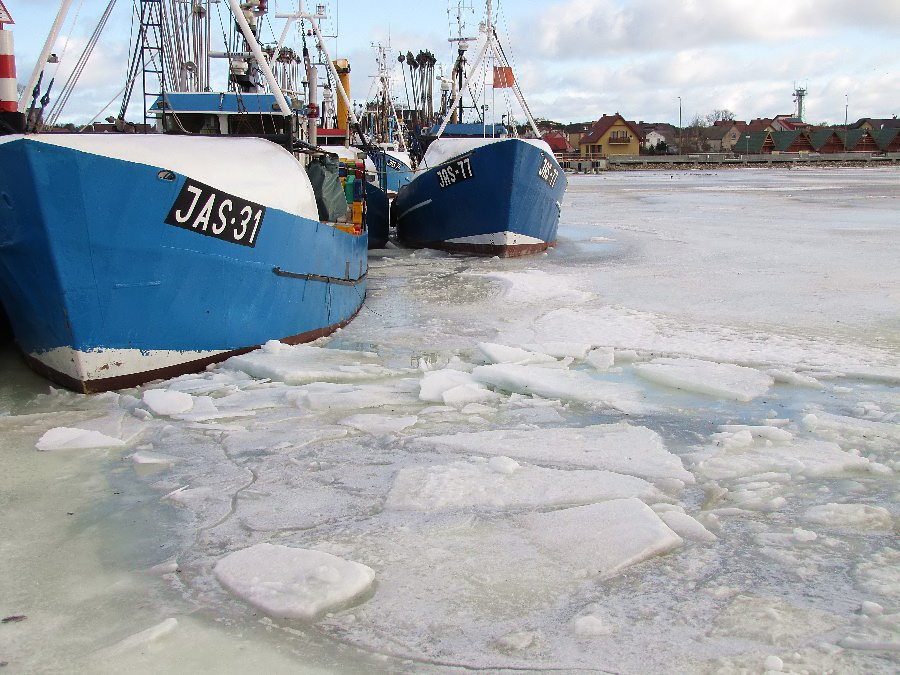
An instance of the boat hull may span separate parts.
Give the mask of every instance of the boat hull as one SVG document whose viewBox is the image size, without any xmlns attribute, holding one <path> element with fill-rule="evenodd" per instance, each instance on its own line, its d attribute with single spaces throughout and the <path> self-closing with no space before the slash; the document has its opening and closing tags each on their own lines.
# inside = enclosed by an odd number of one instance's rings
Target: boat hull
<svg viewBox="0 0 900 675">
<path fill-rule="evenodd" d="M 185 151 L 186 137 L 136 135 L 115 140 L 116 157 L 103 152 L 103 135 L 68 144 L 20 136 L 0 139 L 0 292 L 17 343 L 34 369 L 65 386 L 85 393 L 121 388 L 200 369 L 276 338 L 291 343 L 313 340 L 344 326 L 359 310 L 366 292 L 367 237 L 321 223 L 283 195 L 267 194 L 266 190 L 298 191 L 310 188 L 302 166 L 280 147 L 259 139 L 193 138 Z M 233 175 L 270 165 L 279 166 L 268 181 L 258 180 L 242 195 Z M 193 173 L 191 167 L 210 167 Z"/>
<path fill-rule="evenodd" d="M 366 228 L 368 232 L 368 249 L 383 249 L 389 242 L 389 199 L 386 193 L 376 185 L 366 181 L 365 185 L 366 207 Z"/>
<path fill-rule="evenodd" d="M 476 147 L 425 170 L 399 192 L 391 207 L 397 230 L 398 241 L 403 245 L 416 248 L 428 248 L 479 255 L 510 257 L 535 253 L 555 244 L 562 200 L 566 183 L 564 172 L 551 154 L 534 145 L 520 139 L 506 139 Z"/>
<path fill-rule="evenodd" d="M 408 157 L 398 152 L 392 152 L 380 150 L 373 153 L 372 157 L 381 188 L 389 194 L 395 194 L 413 179 L 414 172 L 410 165 L 411 163 Z"/>
</svg>

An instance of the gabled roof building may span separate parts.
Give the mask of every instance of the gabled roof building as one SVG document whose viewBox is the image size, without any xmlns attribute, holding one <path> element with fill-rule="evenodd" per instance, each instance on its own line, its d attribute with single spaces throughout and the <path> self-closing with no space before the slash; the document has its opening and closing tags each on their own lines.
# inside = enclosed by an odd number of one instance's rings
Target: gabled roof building
<svg viewBox="0 0 900 675">
<path fill-rule="evenodd" d="M 635 123 L 626 120 L 617 112 L 615 115 L 604 115 L 592 125 L 589 131 L 580 140 L 580 151 L 582 155 L 638 155 L 640 151 L 641 132 Z"/>
</svg>

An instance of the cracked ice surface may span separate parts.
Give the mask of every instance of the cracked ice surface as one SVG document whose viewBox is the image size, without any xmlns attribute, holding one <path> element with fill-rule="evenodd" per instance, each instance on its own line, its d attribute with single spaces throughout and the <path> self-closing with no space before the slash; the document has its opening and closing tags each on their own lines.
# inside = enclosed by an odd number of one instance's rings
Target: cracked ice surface
<svg viewBox="0 0 900 675">
<path fill-rule="evenodd" d="M 28 621 L 3 625 L 14 646 L 0 658 L 15 664 L 29 648 L 51 667 L 159 671 L 174 663 L 223 672 L 310 667 L 334 671 L 452 671 L 460 668 L 595 669 L 630 672 L 895 672 L 900 635 L 900 554 L 896 547 L 900 341 L 896 299 L 900 173 L 852 171 L 682 173 L 572 177 L 557 249 L 544 256 L 502 261 L 396 250 L 373 256 L 367 305 L 347 328 L 310 346 L 271 344 L 203 372 L 117 394 L 83 397 L 55 390 L 20 400 L 0 418 L 0 437 L 12 452 L 0 468 L 22 481 L 4 516 L 16 538 L 1 543 L 6 577 L 29 581 L 0 596 L 4 616 L 28 613 Z M 58 574 L 63 555 L 72 579 L 90 579 L 79 586 Z"/>
</svg>

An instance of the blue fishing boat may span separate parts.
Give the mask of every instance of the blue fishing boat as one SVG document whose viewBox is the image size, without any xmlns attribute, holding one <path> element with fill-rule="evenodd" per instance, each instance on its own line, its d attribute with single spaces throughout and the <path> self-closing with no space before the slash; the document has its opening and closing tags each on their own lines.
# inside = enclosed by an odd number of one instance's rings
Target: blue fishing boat
<svg viewBox="0 0 900 675">
<path fill-rule="evenodd" d="M 414 175 L 413 162 L 408 152 L 400 150 L 392 143 L 381 143 L 372 150 L 370 154 L 375 165 L 379 185 L 392 199 L 400 189 L 411 181 Z"/>
<path fill-rule="evenodd" d="M 455 69 L 459 82 L 454 99 L 437 129 L 421 139 L 427 150 L 411 181 L 400 189 L 391 207 L 399 243 L 409 247 L 428 248 L 479 255 L 510 257 L 539 252 L 555 244 L 562 200 L 566 186 L 566 176 L 547 143 L 543 141 L 499 45 L 493 28 L 491 5 L 487 2 L 487 19 L 482 28 L 481 47 L 471 69 L 464 76 L 465 42 L 460 39 L 459 56 Z M 462 124 L 461 96 L 488 53 L 493 57 L 493 82 L 495 88 L 513 90 L 529 122 L 534 138 L 512 137 L 504 126 L 487 123 L 483 116 L 488 106 L 473 106 L 483 114 L 478 124 Z"/>
<path fill-rule="evenodd" d="M 327 335 L 349 322 L 361 308 L 366 292 L 368 238 L 356 210 L 349 208 L 337 183 L 338 202 L 313 187 L 306 164 L 319 162 L 322 153 L 299 138 L 301 106 L 289 105 L 256 41 L 254 9 L 228 0 L 244 40 L 230 60 L 232 74 L 247 74 L 247 49 L 268 83 L 268 93 L 252 83 L 252 72 L 236 90 L 221 93 L 165 92 L 155 98 L 157 122 L 168 134 L 87 134 L 31 133 L 0 136 L 0 295 L 18 345 L 33 368 L 67 387 L 85 393 L 121 388 L 197 370 L 275 339 L 294 344 Z M 318 34 L 317 17 L 298 13 Z M 160 2 L 145 2 L 144 11 L 159 11 Z M 137 47 L 148 58 L 147 41 Z"/>
<path fill-rule="evenodd" d="M 371 139 L 367 146 L 368 152 L 376 167 L 377 181 L 380 188 L 392 199 L 401 187 L 409 182 L 413 175 L 413 162 L 408 150 L 409 136 L 402 118 L 398 113 L 392 91 L 392 77 L 388 64 L 387 49 L 379 43 L 376 47 L 376 62 L 378 73 L 374 81 L 376 91 L 369 102 L 361 120 L 368 138 Z"/>
</svg>

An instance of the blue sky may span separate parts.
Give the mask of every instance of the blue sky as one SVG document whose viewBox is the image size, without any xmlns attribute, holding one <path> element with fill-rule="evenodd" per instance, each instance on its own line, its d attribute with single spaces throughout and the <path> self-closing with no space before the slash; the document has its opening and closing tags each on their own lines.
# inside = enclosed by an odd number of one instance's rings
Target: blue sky
<svg viewBox="0 0 900 675">
<path fill-rule="evenodd" d="M 889 117 L 900 114 L 900 0 L 870 0 L 861 6 L 839 0 L 634 0 L 495 0 L 498 32 L 514 64 L 517 79 L 535 115 L 563 122 L 589 121 L 618 111 L 628 119 L 689 124 L 693 118 L 727 108 L 741 120 L 794 112 L 793 91 L 798 86 L 806 88 L 805 119 L 810 122 L 842 123 L 864 117 Z M 393 53 L 430 49 L 449 70 L 452 61 L 448 37 L 455 34 L 456 0 L 324 0 L 331 17 L 324 29 L 339 36 L 328 41 L 332 56 L 351 60 L 352 99 L 365 99 L 374 69 L 374 43 L 389 44 Z M 131 0 L 119 0 L 115 13 L 61 119 L 87 122 L 122 88 L 127 60 Z M 15 36 L 19 82 L 27 81 L 58 6 L 58 0 L 3 0 L 16 23 L 7 27 Z M 78 57 L 82 43 L 107 0 L 74 0 L 71 15 L 83 1 L 73 28 L 71 19 L 61 35 L 71 35 L 71 44 L 65 51 L 59 43 L 54 51 L 64 54 L 55 91 Z M 473 31 L 485 4 L 476 0 L 465 0 L 473 9 L 466 16 Z M 282 12 L 293 4 L 287 0 L 270 0 L 270 7 Z M 117 112 L 115 104 L 103 116 Z"/>
</svg>

